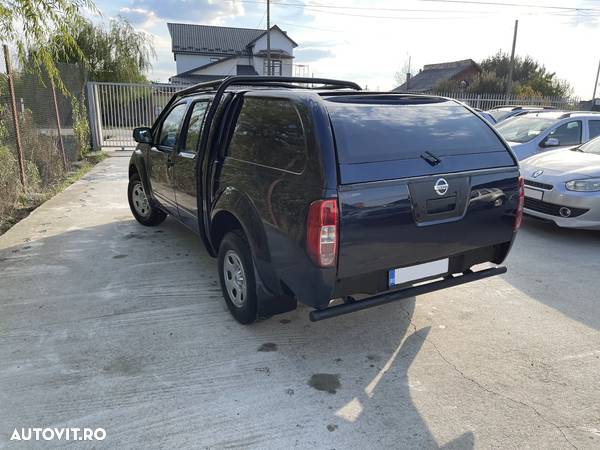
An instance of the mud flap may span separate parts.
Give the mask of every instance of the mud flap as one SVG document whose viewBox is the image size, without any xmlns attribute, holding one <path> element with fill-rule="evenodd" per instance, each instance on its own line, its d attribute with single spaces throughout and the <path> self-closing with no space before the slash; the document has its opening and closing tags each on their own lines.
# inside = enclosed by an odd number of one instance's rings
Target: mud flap
<svg viewBox="0 0 600 450">
<path fill-rule="evenodd" d="M 268 292 L 255 268 L 255 280 L 256 284 L 258 308 L 257 309 L 257 319 L 265 319 L 275 315 L 292 311 L 297 308 L 297 300 L 285 294 L 274 295 Z"/>
</svg>

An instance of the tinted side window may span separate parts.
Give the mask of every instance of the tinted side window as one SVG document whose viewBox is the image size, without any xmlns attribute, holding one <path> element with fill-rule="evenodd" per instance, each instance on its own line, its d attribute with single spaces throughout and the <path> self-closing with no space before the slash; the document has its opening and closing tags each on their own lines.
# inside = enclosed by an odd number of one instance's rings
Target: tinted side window
<svg viewBox="0 0 600 450">
<path fill-rule="evenodd" d="M 305 164 L 306 156 L 306 145 L 303 125 L 300 117 L 294 105 L 289 100 L 258 98 L 245 98 L 235 128 L 228 150 L 228 156 L 233 158 L 293 172 L 298 173 L 302 172 Z"/>
<path fill-rule="evenodd" d="M 590 139 L 592 139 L 598 136 L 600 136 L 600 120 L 589 120 L 589 131 Z"/>
<path fill-rule="evenodd" d="M 180 125 L 185 113 L 187 106 L 186 104 L 179 104 L 173 108 L 164 120 L 162 124 L 158 144 L 160 146 L 173 148 L 177 141 L 177 135 Z"/>
<path fill-rule="evenodd" d="M 571 121 L 560 126 L 554 130 L 549 134 L 549 137 L 556 138 L 558 139 L 560 145 L 575 145 L 581 143 L 582 131 L 582 121 Z"/>
<path fill-rule="evenodd" d="M 196 153 L 204 119 L 209 103 L 207 102 L 196 102 L 193 106 L 188 125 L 185 144 L 181 150 L 190 153 Z"/>
</svg>

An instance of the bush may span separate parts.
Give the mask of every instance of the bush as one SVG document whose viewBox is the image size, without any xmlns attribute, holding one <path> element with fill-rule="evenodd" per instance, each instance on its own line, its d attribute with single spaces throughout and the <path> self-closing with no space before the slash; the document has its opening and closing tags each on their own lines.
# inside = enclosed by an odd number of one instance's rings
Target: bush
<svg viewBox="0 0 600 450">
<path fill-rule="evenodd" d="M 15 206 L 18 200 L 21 191 L 17 159 L 9 149 L 5 146 L 0 146 L 0 191 L 3 195 L 0 195 L 0 221 L 2 221 Z"/>
<path fill-rule="evenodd" d="M 26 110 L 20 117 L 21 138 L 25 160 L 35 167 L 36 171 L 31 168 L 32 174 L 37 180 L 43 187 L 50 185 L 57 180 L 61 179 L 65 173 L 65 169 L 63 165 L 62 155 L 57 145 L 57 137 L 53 135 L 43 134 L 37 131 L 30 111 Z"/>
</svg>

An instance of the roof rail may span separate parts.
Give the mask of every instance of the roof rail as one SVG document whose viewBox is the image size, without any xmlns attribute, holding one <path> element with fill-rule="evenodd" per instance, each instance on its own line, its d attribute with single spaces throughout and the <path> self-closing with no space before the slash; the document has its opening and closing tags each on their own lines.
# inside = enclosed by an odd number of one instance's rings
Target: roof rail
<svg viewBox="0 0 600 450">
<path fill-rule="evenodd" d="M 249 76 L 232 76 L 217 80 L 206 82 L 196 84 L 179 91 L 175 95 L 180 96 L 195 92 L 219 89 L 223 91 L 228 87 L 233 85 L 254 86 L 267 86 L 312 89 L 302 86 L 297 86 L 293 83 L 312 84 L 320 84 L 327 88 L 348 88 L 356 90 L 361 90 L 360 86 L 353 82 L 333 79 L 304 77 L 268 76 L 258 76 L 253 75 Z"/>
<path fill-rule="evenodd" d="M 527 108 L 532 108 L 547 109 L 551 110 L 556 109 L 556 108 L 552 106 L 534 105 L 499 105 L 491 108 L 489 109 L 491 110 L 503 108 L 512 108 L 512 110 L 523 110 Z"/>
<path fill-rule="evenodd" d="M 511 105 L 507 104 L 509 105 L 499 105 L 493 106 L 493 107 L 489 109 L 491 110 L 503 108 L 509 108 L 518 109 L 522 109 L 522 106 L 518 105 Z"/>
<path fill-rule="evenodd" d="M 261 86 L 306 89 L 316 89 L 297 85 L 293 83 L 310 84 L 319 84 L 323 85 L 318 89 L 331 89 L 348 88 L 356 90 L 362 90 L 360 86 L 354 82 L 334 79 L 305 77 L 269 76 L 259 76 L 252 75 L 248 76 L 230 76 L 222 79 L 199 83 L 177 91 L 166 104 L 159 118 L 163 115 L 176 100 L 177 98 L 188 94 L 206 92 L 215 92 L 215 97 L 213 103 L 218 104 L 223 94 L 228 87 L 236 85 L 241 86 Z M 209 123 L 210 119 L 205 122 Z"/>
<path fill-rule="evenodd" d="M 599 115 L 600 113 L 599 111 L 572 111 L 562 114 L 559 118 L 559 119 L 568 118 L 575 114 L 584 114 L 584 115 L 588 114 L 595 115 Z"/>
</svg>

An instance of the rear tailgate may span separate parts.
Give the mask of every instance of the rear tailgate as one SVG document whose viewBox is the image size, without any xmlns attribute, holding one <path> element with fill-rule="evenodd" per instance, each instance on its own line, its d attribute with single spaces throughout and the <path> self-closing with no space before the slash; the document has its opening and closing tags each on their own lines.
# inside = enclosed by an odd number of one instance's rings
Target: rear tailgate
<svg viewBox="0 0 600 450">
<path fill-rule="evenodd" d="M 339 167 L 340 240 L 338 270 L 338 278 L 345 278 L 372 272 L 410 266 L 462 254 L 471 250 L 508 242 L 513 239 L 513 227 L 518 194 L 518 167 L 510 152 L 486 123 L 462 106 L 450 101 L 424 102 L 422 98 L 401 104 L 377 104 L 338 102 L 327 103 L 335 136 Z"/>
</svg>

